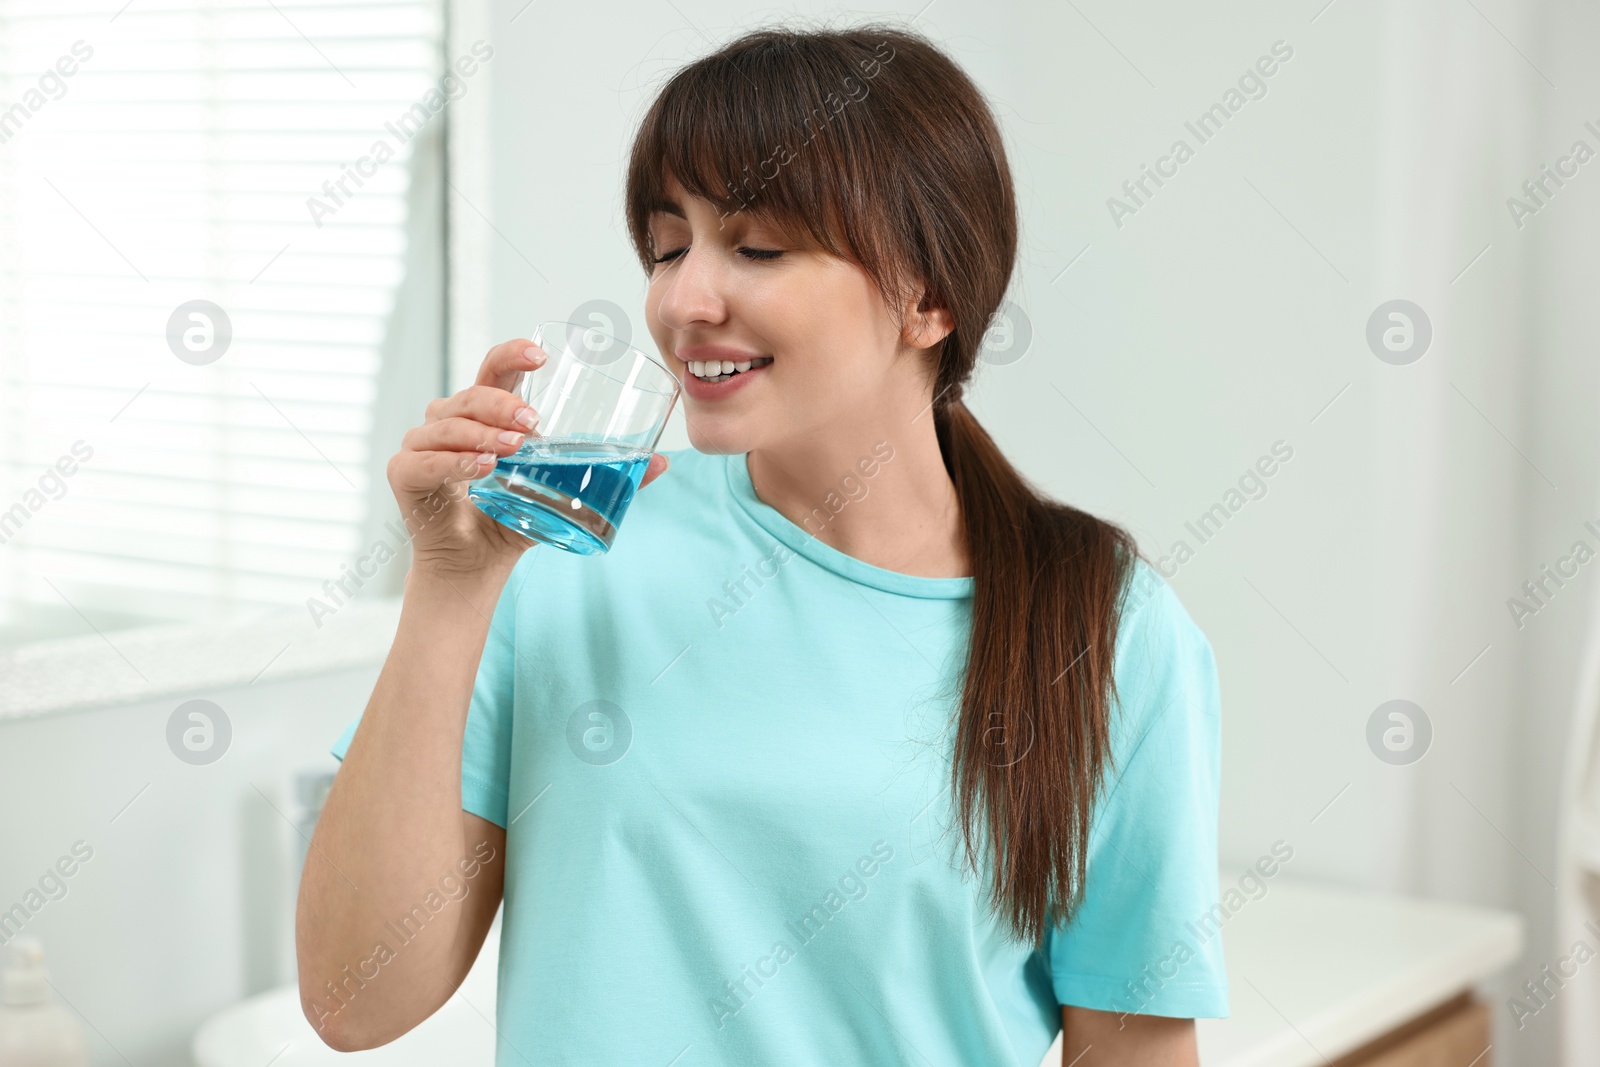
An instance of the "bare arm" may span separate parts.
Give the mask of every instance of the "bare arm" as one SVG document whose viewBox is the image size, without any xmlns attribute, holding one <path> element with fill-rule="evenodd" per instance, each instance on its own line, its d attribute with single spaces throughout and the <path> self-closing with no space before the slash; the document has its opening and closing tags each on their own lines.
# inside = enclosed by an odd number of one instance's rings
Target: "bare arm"
<svg viewBox="0 0 1600 1067">
<path fill-rule="evenodd" d="M 443 1005 L 469 972 L 502 898 L 506 831 L 462 809 L 460 773 L 464 728 L 471 692 L 497 590 L 487 584 L 471 591 L 413 573 L 409 576 L 397 637 L 319 817 L 302 876 L 296 930 L 302 1009 L 325 1043 L 343 1052 L 371 1048 L 404 1034 Z"/>
<path fill-rule="evenodd" d="M 1099 1011 L 1069 1005 L 1062 1008 L 1063 1024 L 1062 1064 L 1066 1067 L 1200 1067 L 1193 1019 Z"/>
<path fill-rule="evenodd" d="M 425 423 L 410 430 L 386 472 L 412 536 L 412 557 L 397 636 L 317 822 L 302 877 L 295 925 L 302 1010 L 327 1045 L 345 1052 L 383 1045 L 413 1028 L 447 1001 L 471 968 L 502 897 L 505 830 L 461 809 L 461 766 L 465 728 L 477 671 L 498 599 L 517 561 L 532 542 L 488 517 L 467 498 L 466 487 L 534 432 L 538 415 L 512 391 L 522 374 L 543 363 L 546 354 L 523 338 L 491 348 L 472 387 L 428 403 Z M 666 456 L 653 455 L 641 488 L 668 468 Z"/>
</svg>

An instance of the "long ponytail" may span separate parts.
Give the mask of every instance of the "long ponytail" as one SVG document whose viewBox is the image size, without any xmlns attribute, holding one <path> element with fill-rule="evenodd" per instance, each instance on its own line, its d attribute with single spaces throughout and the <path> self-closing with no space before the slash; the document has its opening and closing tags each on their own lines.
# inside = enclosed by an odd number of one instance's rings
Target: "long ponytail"
<svg viewBox="0 0 1600 1067">
<path fill-rule="evenodd" d="M 957 800 L 968 862 L 977 868 L 986 861 L 993 872 L 993 901 L 1018 937 L 1039 943 L 1052 913 L 1070 914 L 1081 900 L 1093 802 L 1110 759 L 1109 703 L 1115 692 L 1112 665 L 1118 618 L 1136 546 L 1124 529 L 1039 494 L 1006 458 L 958 396 L 934 407 L 939 444 L 961 504 L 975 578 L 971 638 L 952 763 L 952 795 Z M 992 842 L 995 854 L 984 858 L 975 840 Z"/>
</svg>

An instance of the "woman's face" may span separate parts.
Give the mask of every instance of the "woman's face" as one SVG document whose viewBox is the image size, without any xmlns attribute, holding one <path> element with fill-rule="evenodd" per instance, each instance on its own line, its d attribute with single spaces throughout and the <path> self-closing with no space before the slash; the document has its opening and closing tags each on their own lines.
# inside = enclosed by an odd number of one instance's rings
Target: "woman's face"
<svg viewBox="0 0 1600 1067">
<path fill-rule="evenodd" d="M 682 398 L 691 444 L 702 453 L 735 453 L 811 439 L 818 435 L 881 428 L 886 412 L 921 407 L 931 395 L 931 370 L 925 353 L 906 347 L 878 290 L 859 266 L 821 250 L 802 249 L 800 240 L 745 211 L 722 217 L 712 203 L 689 195 L 674 181 L 667 183 L 668 199 L 682 212 L 658 211 L 649 223 L 657 257 L 646 296 L 646 320 L 659 351 L 685 386 Z M 735 361 L 770 356 L 770 363 L 736 375 L 727 385 L 706 387 L 691 379 L 690 362 L 718 356 Z M 707 347 L 734 350 L 723 353 L 704 352 Z"/>
</svg>

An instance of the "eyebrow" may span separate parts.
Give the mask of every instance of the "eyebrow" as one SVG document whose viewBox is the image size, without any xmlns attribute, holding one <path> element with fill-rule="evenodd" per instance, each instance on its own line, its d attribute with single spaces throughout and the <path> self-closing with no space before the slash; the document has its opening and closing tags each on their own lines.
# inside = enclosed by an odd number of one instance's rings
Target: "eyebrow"
<svg viewBox="0 0 1600 1067">
<path fill-rule="evenodd" d="M 665 199 L 652 203 L 648 213 L 652 215 L 659 214 L 669 214 L 688 221 L 685 212 L 677 202 L 669 199 Z"/>
</svg>

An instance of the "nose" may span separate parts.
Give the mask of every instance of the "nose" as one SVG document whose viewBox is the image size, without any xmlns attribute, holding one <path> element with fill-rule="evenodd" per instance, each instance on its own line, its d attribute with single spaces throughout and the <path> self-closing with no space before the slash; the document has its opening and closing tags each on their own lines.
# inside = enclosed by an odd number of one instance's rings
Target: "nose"
<svg viewBox="0 0 1600 1067">
<path fill-rule="evenodd" d="M 656 281 L 660 294 L 657 313 L 663 325 L 670 329 L 682 331 L 695 324 L 721 323 L 726 317 L 724 264 L 715 249 L 700 241 L 665 265 L 664 276 Z"/>
</svg>

